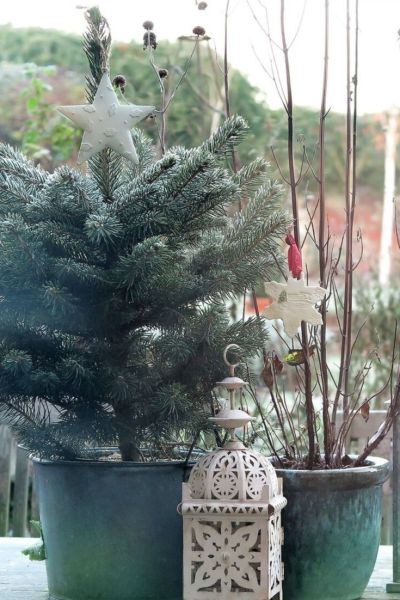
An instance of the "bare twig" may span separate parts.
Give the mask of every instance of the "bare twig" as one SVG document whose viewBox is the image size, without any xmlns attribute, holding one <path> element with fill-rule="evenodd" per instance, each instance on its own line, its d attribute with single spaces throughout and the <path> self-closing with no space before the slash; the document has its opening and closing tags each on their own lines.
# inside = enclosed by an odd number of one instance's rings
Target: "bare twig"
<svg viewBox="0 0 400 600">
<path fill-rule="evenodd" d="M 190 67 L 194 55 L 197 50 L 199 44 L 200 38 L 198 35 L 194 43 L 192 51 L 189 57 L 186 62 L 185 66 L 178 81 L 173 90 L 170 94 L 164 108 L 164 112 L 168 111 L 169 106 L 173 100 L 178 90 L 186 76 Z"/>
<path fill-rule="evenodd" d="M 341 397 L 343 400 L 343 410 L 344 420 L 348 415 L 348 407 L 349 361 L 351 342 L 351 320 L 353 271 L 352 266 L 352 246 L 353 242 L 352 238 L 354 221 L 354 207 L 351 201 L 351 187 L 352 153 L 354 155 L 352 148 L 351 91 L 350 60 L 351 49 L 350 44 L 350 9 L 349 0 L 346 0 L 346 57 L 347 91 L 346 132 L 346 155 L 345 178 L 346 225 L 346 244 L 345 267 L 344 309 L 343 320 L 343 328 L 341 344 L 340 363 L 338 386 L 335 398 L 335 408 L 338 404 Z M 357 79 L 357 72 L 355 76 Z"/>
<path fill-rule="evenodd" d="M 198 47 L 200 38 L 201 37 L 197 36 L 191 53 L 180 76 L 178 81 L 173 89 L 168 94 L 165 85 L 165 80 L 160 76 L 159 69 L 155 61 L 154 52 L 150 37 L 151 31 L 147 30 L 147 43 L 149 62 L 156 76 L 160 90 L 161 102 L 160 110 L 154 111 L 161 116 L 161 123 L 159 135 L 161 155 L 164 156 L 166 149 L 166 122 L 168 109 L 176 94 L 176 93 L 183 82 L 189 70 L 194 55 Z"/>
<path fill-rule="evenodd" d="M 289 59 L 289 50 L 286 39 L 285 16 L 285 0 L 281 0 L 280 7 L 280 24 L 282 47 L 284 56 L 286 83 L 287 111 L 288 127 L 287 142 L 287 146 L 290 186 L 293 220 L 293 226 L 294 238 L 299 249 L 301 247 L 298 205 L 296 189 L 296 178 L 294 158 L 294 135 L 293 112 L 293 101 L 290 64 Z M 315 420 L 315 415 L 312 394 L 312 385 L 307 328 L 306 324 L 303 321 L 301 325 L 302 337 L 302 347 L 305 359 L 304 367 L 305 397 L 307 428 L 309 445 L 308 460 L 308 467 L 312 468 L 314 462 L 316 449 L 315 444 L 315 430 L 314 426 Z"/>
<path fill-rule="evenodd" d="M 326 103 L 328 76 L 329 26 L 329 0 L 325 0 L 325 34 L 324 57 L 324 68 L 320 114 L 319 137 L 319 235 L 318 243 L 319 251 L 319 264 L 320 286 L 326 289 L 327 285 L 326 269 L 325 242 L 326 234 L 325 230 L 326 224 L 325 181 L 325 132 L 326 110 Z M 321 302 L 320 311 L 322 318 L 322 322 L 320 334 L 320 370 L 323 411 L 324 437 L 324 448 L 326 465 L 330 465 L 332 440 L 331 439 L 329 405 L 329 395 L 327 361 L 326 342 L 327 325 L 326 321 L 327 315 L 327 301 L 324 297 Z"/>
<path fill-rule="evenodd" d="M 284 176 L 279 163 L 275 154 L 274 148 L 271 145 L 270 149 L 275 163 L 278 169 L 279 174 L 281 178 L 286 184 L 290 185 L 290 181 Z"/>
<path fill-rule="evenodd" d="M 288 146 L 287 150 L 288 154 L 288 160 L 290 187 L 292 207 L 293 218 L 294 238 L 299 249 L 301 245 L 300 240 L 299 221 L 298 206 L 296 190 L 296 180 L 294 156 L 294 135 L 293 112 L 293 101 L 290 64 L 289 59 L 289 52 L 286 40 L 285 17 L 285 0 L 281 0 L 281 12 L 280 16 L 281 30 L 282 47 L 284 55 L 286 82 L 287 102 L 288 136 L 287 138 Z"/>
<path fill-rule="evenodd" d="M 291 42 L 290 42 L 288 47 L 290 51 L 290 49 L 295 42 L 300 31 L 303 21 L 307 4 L 307 0 L 304 0 L 301 15 L 294 35 Z"/>
<path fill-rule="evenodd" d="M 228 26 L 229 12 L 230 0 L 226 0 L 224 23 L 224 78 L 225 100 L 225 106 L 226 118 L 229 118 L 231 115 L 230 106 L 229 83 L 229 75 L 228 52 Z M 236 173 L 238 169 L 237 162 L 236 153 L 234 147 L 232 147 L 231 156 L 232 154 L 232 161 L 233 171 Z M 241 200 L 239 198 L 239 212 L 242 207 Z"/>
</svg>

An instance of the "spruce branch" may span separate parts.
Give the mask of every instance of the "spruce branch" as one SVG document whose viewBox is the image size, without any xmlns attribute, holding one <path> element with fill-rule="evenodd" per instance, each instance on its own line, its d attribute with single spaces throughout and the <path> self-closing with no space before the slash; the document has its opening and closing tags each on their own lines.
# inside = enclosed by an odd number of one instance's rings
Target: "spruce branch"
<svg viewBox="0 0 400 600">
<path fill-rule="evenodd" d="M 14 177 L 14 186 L 19 182 L 32 187 L 32 191 L 41 189 L 49 176 L 49 174 L 44 172 L 40 167 L 35 167 L 32 162 L 27 159 L 22 153 L 5 144 L 0 144 L 0 180 L 8 175 Z"/>
<path fill-rule="evenodd" d="M 111 51 L 111 34 L 108 22 L 102 15 L 98 7 L 92 7 L 85 11 L 85 18 L 87 22 L 87 29 L 83 36 L 83 48 L 87 58 L 91 75 L 87 79 L 87 98 L 89 103 L 92 103 L 103 74 L 109 71 L 109 63 Z"/>
<path fill-rule="evenodd" d="M 86 95 L 89 103 L 93 102 L 99 84 L 103 75 L 108 72 L 110 68 L 109 64 L 111 51 L 111 35 L 109 25 L 97 7 L 93 7 L 84 12 L 87 23 L 87 29 L 84 35 L 83 48 L 87 58 L 90 71 L 90 75 L 86 77 L 87 87 Z M 89 160 L 90 169 L 102 193 L 105 202 L 112 202 L 114 192 L 119 183 L 119 179 L 121 176 L 123 165 L 122 157 L 110 149 L 104 149 Z"/>
<path fill-rule="evenodd" d="M 234 174 L 234 179 L 238 184 L 244 194 L 250 194 L 256 190 L 261 185 L 262 181 L 265 177 L 265 173 L 268 171 L 269 165 L 263 158 L 258 158 L 244 166 Z"/>
<path fill-rule="evenodd" d="M 225 121 L 213 134 L 207 141 L 202 144 L 201 148 L 215 155 L 224 155 L 230 153 L 233 146 L 238 145 L 248 129 L 248 126 L 245 120 L 239 116 L 232 116 Z"/>
</svg>

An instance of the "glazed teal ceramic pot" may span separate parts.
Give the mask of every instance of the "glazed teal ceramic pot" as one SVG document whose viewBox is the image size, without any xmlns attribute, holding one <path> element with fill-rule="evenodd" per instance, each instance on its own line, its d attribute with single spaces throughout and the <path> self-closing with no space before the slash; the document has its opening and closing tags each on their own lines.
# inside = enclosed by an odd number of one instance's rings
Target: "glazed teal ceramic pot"
<svg viewBox="0 0 400 600">
<path fill-rule="evenodd" d="M 176 508 L 181 501 L 181 491 L 186 472 L 183 462 L 140 463 L 84 461 L 40 461 L 34 459 L 34 475 L 38 493 L 40 514 L 47 556 L 46 562 L 50 599 L 58 600 L 182 600 L 182 524 Z"/>
<path fill-rule="evenodd" d="M 344 469 L 307 471 L 277 469 L 278 476 L 283 478 L 283 492 L 288 501 L 283 513 L 284 538 L 283 557 L 285 567 L 284 600 L 355 600 L 362 596 L 373 570 L 379 548 L 382 513 L 382 486 L 389 474 L 388 461 L 371 456 L 366 467 Z"/>
</svg>

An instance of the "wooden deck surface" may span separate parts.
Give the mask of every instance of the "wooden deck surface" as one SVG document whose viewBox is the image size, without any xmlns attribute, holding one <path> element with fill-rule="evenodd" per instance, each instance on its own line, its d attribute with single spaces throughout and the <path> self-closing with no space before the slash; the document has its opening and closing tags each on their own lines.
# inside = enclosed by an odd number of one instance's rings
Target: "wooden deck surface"
<svg viewBox="0 0 400 600">
<path fill-rule="evenodd" d="M 0 600 L 48 600 L 45 566 L 44 562 L 31 562 L 28 558 L 21 554 L 21 550 L 32 545 L 32 539 L 18 538 L 0 538 Z M 400 594 L 386 594 L 385 589 L 386 583 L 390 581 L 392 572 L 391 568 L 392 552 L 391 546 L 381 546 L 377 563 L 368 588 L 361 600 L 400 600 Z"/>
<path fill-rule="evenodd" d="M 0 538 L 0 600 L 48 600 L 46 575 L 44 562 L 37 562 L 31 561 L 25 556 L 21 554 L 21 550 L 30 546 L 36 541 L 31 538 Z"/>
</svg>

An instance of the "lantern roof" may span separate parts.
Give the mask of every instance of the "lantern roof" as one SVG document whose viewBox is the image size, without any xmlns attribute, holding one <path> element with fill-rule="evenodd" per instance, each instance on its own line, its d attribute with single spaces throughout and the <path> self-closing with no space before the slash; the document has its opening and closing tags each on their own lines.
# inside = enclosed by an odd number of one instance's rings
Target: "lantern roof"
<svg viewBox="0 0 400 600">
<path fill-rule="evenodd" d="M 249 449 L 236 449 L 222 448 L 203 456 L 194 466 L 190 475 L 189 482 L 192 500 L 201 499 L 240 502 L 261 502 L 264 486 L 269 486 L 270 498 L 280 495 L 277 475 L 269 460 L 257 451 Z"/>
</svg>

